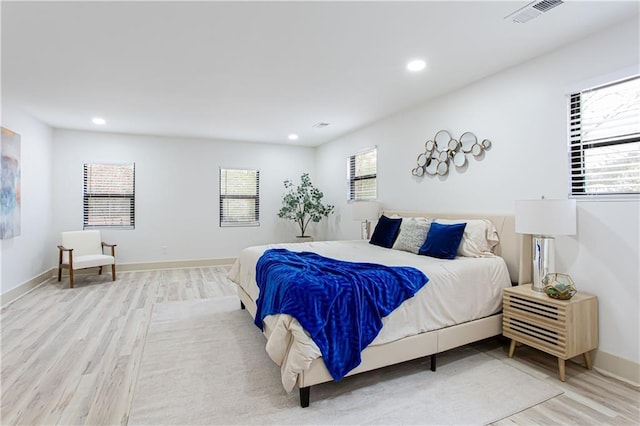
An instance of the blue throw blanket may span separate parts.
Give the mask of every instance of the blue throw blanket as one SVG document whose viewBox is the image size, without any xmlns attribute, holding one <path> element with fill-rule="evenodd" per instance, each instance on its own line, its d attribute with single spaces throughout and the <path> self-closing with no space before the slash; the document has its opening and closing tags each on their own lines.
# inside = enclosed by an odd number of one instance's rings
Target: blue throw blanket
<svg viewBox="0 0 640 426">
<path fill-rule="evenodd" d="M 311 252 L 292 252 L 285 249 L 269 249 L 261 256 L 256 267 L 256 278 L 260 292 L 258 297 L 255 324 L 262 330 L 264 316 L 281 313 L 288 314 L 296 318 L 318 346 L 329 372 L 336 381 L 341 379 L 361 362 L 361 351 L 373 341 L 382 327 L 382 319 L 413 295 L 429 281 L 426 275 L 413 267 L 390 267 L 376 264 L 347 262 L 321 256 Z"/>
</svg>

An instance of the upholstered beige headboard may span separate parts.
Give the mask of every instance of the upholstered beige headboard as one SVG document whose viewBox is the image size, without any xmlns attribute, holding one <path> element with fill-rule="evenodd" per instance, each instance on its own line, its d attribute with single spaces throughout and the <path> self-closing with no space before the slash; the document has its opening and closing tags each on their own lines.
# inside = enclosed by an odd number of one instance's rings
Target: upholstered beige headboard
<svg viewBox="0 0 640 426">
<path fill-rule="evenodd" d="M 386 216 L 397 215 L 403 217 L 425 217 L 435 219 L 487 219 L 493 222 L 497 229 L 500 239 L 500 243 L 495 253 L 504 258 L 508 268 L 512 283 L 522 284 L 531 282 L 531 236 L 524 234 L 517 234 L 515 231 L 515 217 L 509 215 L 446 213 L 416 212 L 412 212 L 389 210 L 385 210 L 380 213 Z"/>
</svg>

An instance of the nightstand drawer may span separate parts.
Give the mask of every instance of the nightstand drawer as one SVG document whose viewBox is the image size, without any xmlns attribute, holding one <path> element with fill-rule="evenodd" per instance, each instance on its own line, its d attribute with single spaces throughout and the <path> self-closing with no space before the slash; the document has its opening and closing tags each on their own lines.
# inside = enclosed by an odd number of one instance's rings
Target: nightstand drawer
<svg viewBox="0 0 640 426">
<path fill-rule="evenodd" d="M 538 300 L 534 300 L 516 295 L 510 294 L 505 294 L 503 301 L 503 310 L 513 316 L 525 320 L 530 320 L 536 323 L 547 327 L 561 330 L 565 329 L 567 321 L 567 312 L 565 306 L 559 306 Z"/>
<path fill-rule="evenodd" d="M 521 317 L 511 315 L 505 312 L 503 316 L 503 334 L 504 336 L 521 342 L 559 357 L 565 357 L 567 353 L 566 340 L 566 333 L 560 330 L 549 327 L 545 327 Z"/>
</svg>

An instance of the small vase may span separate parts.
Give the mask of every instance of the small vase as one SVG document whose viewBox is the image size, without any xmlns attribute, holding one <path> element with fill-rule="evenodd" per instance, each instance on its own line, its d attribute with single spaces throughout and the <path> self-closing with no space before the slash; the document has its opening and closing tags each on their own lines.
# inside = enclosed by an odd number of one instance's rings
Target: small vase
<svg viewBox="0 0 640 426">
<path fill-rule="evenodd" d="M 294 242 L 301 243 L 313 242 L 313 237 L 309 236 L 296 236 L 296 241 Z"/>
<path fill-rule="evenodd" d="M 549 297 L 562 300 L 567 300 L 576 294 L 577 290 L 574 283 L 569 275 L 557 273 L 549 273 L 543 278 L 542 282 L 544 286 L 544 291 Z"/>
</svg>

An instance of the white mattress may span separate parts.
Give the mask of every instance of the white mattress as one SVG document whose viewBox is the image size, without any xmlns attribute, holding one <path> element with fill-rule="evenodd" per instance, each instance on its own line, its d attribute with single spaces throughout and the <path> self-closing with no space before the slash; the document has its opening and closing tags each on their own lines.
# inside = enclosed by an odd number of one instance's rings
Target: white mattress
<svg viewBox="0 0 640 426">
<path fill-rule="evenodd" d="M 371 345 L 378 345 L 390 342 L 409 336 L 485 317 L 500 311 L 502 306 L 502 289 L 512 285 L 504 259 L 497 256 L 480 258 L 459 257 L 454 260 L 444 260 L 376 246 L 362 240 L 262 245 L 251 247 L 243 250 L 227 276 L 239 286 L 255 301 L 259 292 L 255 277 L 255 269 L 257 261 L 264 251 L 271 248 L 284 248 L 294 251 L 312 251 L 327 257 L 350 261 L 376 263 L 392 266 L 412 266 L 424 272 L 430 282 L 383 320 L 383 328 Z M 293 388 L 298 374 L 306 369 L 314 359 L 320 357 L 320 351 L 295 319 L 287 315 L 275 315 L 265 318 L 266 328 L 271 331 L 267 337 L 267 351 L 272 359 L 281 367 L 283 386 L 289 391 Z"/>
</svg>

